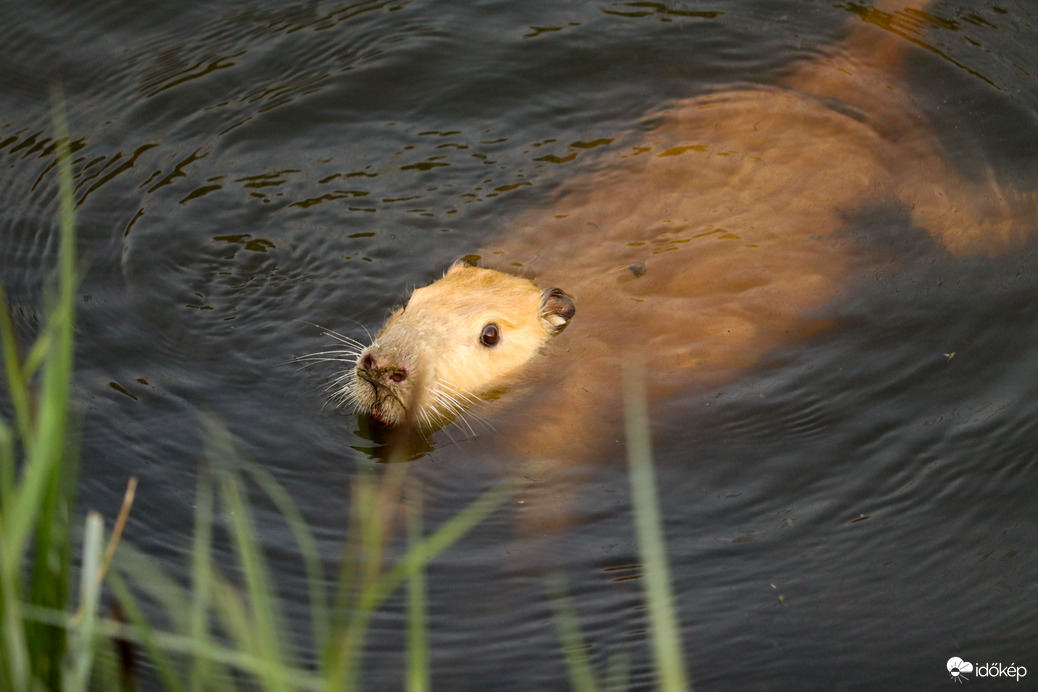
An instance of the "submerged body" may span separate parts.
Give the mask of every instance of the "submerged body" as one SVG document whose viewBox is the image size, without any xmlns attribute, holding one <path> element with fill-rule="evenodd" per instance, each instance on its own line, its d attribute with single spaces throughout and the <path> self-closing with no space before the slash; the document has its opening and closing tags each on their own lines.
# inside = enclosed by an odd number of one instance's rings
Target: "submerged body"
<svg viewBox="0 0 1038 692">
<path fill-rule="evenodd" d="M 535 400 L 508 408 L 522 418 L 510 440 L 526 455 L 579 456 L 600 433 L 590 429 L 612 424 L 619 401 L 619 372 L 626 358 L 646 363 L 651 395 L 660 396 L 699 384 L 714 385 L 745 371 L 775 349 L 822 327 L 815 310 L 838 295 L 863 254 L 859 245 L 840 231 L 861 210 L 878 204 L 906 216 L 954 255 L 1003 252 L 1018 234 L 1014 219 L 1033 220 L 1034 203 L 998 186 L 989 170 L 974 171 L 971 182 L 962 179 L 908 93 L 893 82 L 892 69 L 910 43 L 880 26 L 896 22 L 881 9 L 926 3 L 885 2 L 869 22 L 858 23 L 835 54 L 801 65 L 778 86 L 740 86 L 679 101 L 646 119 L 643 129 L 622 139 L 586 174 L 569 182 L 549 209 L 527 215 L 497 243 L 482 252 L 483 262 L 507 273 L 479 274 L 479 280 L 461 281 L 451 275 L 413 294 L 423 306 L 414 319 L 398 312 L 358 358 L 352 398 L 360 410 L 390 424 L 410 419 L 436 427 L 454 414 L 424 416 L 434 397 L 420 393 L 446 385 L 465 406 L 496 398 L 548 348 L 547 363 L 533 369 L 551 385 L 537 389 Z M 535 299 L 513 302 L 504 314 L 492 298 L 497 288 L 516 281 L 518 273 L 542 286 L 559 286 L 572 297 L 564 322 L 580 310 L 563 337 L 549 343 L 553 330 L 543 328 L 499 368 L 475 356 L 482 327 L 492 323 L 539 324 L 542 307 Z M 407 363 L 410 392 L 400 397 L 398 383 L 369 376 L 376 369 Z M 460 303 L 472 308 L 471 325 L 459 330 L 452 316 Z"/>
</svg>

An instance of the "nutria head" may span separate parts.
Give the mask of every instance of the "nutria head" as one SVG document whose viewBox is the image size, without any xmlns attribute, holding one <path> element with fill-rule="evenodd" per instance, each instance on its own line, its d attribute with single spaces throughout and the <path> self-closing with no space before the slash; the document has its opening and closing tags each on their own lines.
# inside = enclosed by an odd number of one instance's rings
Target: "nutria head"
<svg viewBox="0 0 1038 692">
<path fill-rule="evenodd" d="M 447 424 L 470 405 L 494 395 L 509 384 L 555 335 L 563 330 L 576 311 L 572 299 L 558 288 L 542 290 L 527 279 L 458 262 L 440 280 L 414 291 L 405 305 L 394 312 L 370 345 L 359 352 L 347 396 L 359 411 L 381 423 L 394 426 L 408 421 L 428 430 Z"/>
</svg>

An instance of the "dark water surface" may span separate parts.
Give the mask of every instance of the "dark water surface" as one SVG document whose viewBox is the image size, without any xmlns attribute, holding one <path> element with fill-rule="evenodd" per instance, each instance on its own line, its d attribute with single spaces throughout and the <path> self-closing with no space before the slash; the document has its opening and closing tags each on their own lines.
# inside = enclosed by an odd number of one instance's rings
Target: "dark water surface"
<svg viewBox="0 0 1038 692">
<path fill-rule="evenodd" d="M 692 0 L 680 2 L 256 2 L 8 2 L 0 6 L 0 210 L 0 271 L 20 333 L 30 340 L 41 322 L 43 273 L 56 251 L 56 190 L 48 92 L 55 80 L 64 85 L 74 142 L 80 252 L 87 265 L 78 307 L 76 400 L 85 417 L 80 505 L 114 515 L 129 475 L 141 481 L 127 536 L 173 575 L 183 576 L 204 413 L 216 415 L 304 508 L 331 567 L 341 551 L 351 478 L 370 461 L 355 416 L 325 407 L 320 388 L 333 371 L 278 365 L 327 345 L 311 321 L 363 340 L 405 293 L 495 236 L 521 211 L 549 204 L 551 192 L 594 158 L 593 143 L 627 133 L 648 111 L 728 82 L 768 82 L 797 60 L 817 56 L 865 12 L 861 3 Z M 689 667 L 697 690 L 943 689 L 953 684 L 944 667 L 949 657 L 1029 667 L 1022 683 L 971 679 L 977 689 L 1025 689 L 1038 680 L 1038 299 L 1038 239 L 1001 256 L 952 257 L 913 246 L 904 227 L 888 234 L 890 260 L 862 274 L 832 310 L 840 327 L 780 352 L 770 366 L 714 390 L 654 404 L 661 499 Z M 430 568 L 429 583 L 435 690 L 565 690 L 565 670 L 540 572 L 547 565 L 565 572 L 596 666 L 627 650 L 635 689 L 652 688 L 637 551 L 623 466 L 608 457 L 593 481 L 570 489 L 564 472 L 549 485 L 577 496 L 574 526 L 553 537 L 516 538 L 517 502 L 497 513 Z M 939 2 L 899 30 L 921 46 L 906 63 L 914 93 L 964 175 L 989 163 L 1003 183 L 1028 192 L 1038 187 L 1038 9 L 1028 0 Z M 427 487 L 427 522 L 438 524 L 497 478 L 479 442 L 456 433 L 410 467 Z M 398 689 L 404 626 L 399 602 L 378 616 L 365 662 L 370 689 Z M 263 537 L 299 631 L 305 627 L 306 589 L 294 546 L 279 520 L 260 505 Z"/>
</svg>

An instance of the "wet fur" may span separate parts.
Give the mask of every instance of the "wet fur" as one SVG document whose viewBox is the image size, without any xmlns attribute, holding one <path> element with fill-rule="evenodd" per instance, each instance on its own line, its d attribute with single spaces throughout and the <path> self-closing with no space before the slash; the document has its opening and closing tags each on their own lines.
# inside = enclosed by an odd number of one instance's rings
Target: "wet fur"
<svg viewBox="0 0 1038 692">
<path fill-rule="evenodd" d="M 725 382 L 759 363 L 767 353 L 827 326 L 815 311 L 841 293 L 862 249 L 839 232 L 860 208 L 879 202 L 902 210 L 951 254 L 998 253 L 1010 248 L 1021 231 L 1015 220 L 1034 221 L 1034 199 L 1000 187 L 991 171 L 983 169 L 969 181 L 960 176 L 910 94 L 895 81 L 896 66 L 911 44 L 900 36 L 900 25 L 918 18 L 927 2 L 883 2 L 859 15 L 842 44 L 823 57 L 797 65 L 777 86 L 739 85 L 675 102 L 646 118 L 643 127 L 612 148 L 591 171 L 567 184 L 549 209 L 525 215 L 500 241 L 482 251 L 484 263 L 530 278 L 540 286 L 560 286 L 573 297 L 578 313 L 565 335 L 551 342 L 535 301 L 517 301 L 496 319 L 532 324 L 526 357 L 548 351 L 531 369 L 530 398 L 508 397 L 477 415 L 493 415 L 503 443 L 523 457 L 581 458 L 608 438 L 619 408 L 619 372 L 627 359 L 647 363 L 650 397 Z M 469 293 L 493 289 L 494 274 L 487 285 L 452 283 L 448 277 L 414 293 L 424 306 L 415 320 L 398 311 L 383 329 L 394 332 L 395 359 L 413 362 L 415 383 L 454 399 L 420 422 L 434 427 L 487 395 L 470 381 L 495 381 L 485 392 L 497 393 L 516 372 L 511 363 L 499 369 L 471 357 L 473 325 L 442 338 L 426 328 L 457 311 L 459 302 L 487 305 L 486 294 Z M 347 398 L 363 411 L 371 408 L 353 381 Z M 468 369 L 467 386 L 460 386 L 454 373 Z M 423 362 L 452 363 L 450 368 L 419 366 Z M 412 395 L 420 412 L 426 395 Z"/>
</svg>

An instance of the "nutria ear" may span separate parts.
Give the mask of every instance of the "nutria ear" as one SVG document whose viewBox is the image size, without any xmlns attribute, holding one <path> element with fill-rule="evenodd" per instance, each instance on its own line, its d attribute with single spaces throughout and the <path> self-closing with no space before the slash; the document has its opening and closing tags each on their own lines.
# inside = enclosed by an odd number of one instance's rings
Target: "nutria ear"
<svg viewBox="0 0 1038 692">
<path fill-rule="evenodd" d="M 552 327 L 552 334 L 558 334 L 566 327 L 575 313 L 575 306 L 571 297 L 557 287 L 541 291 L 541 315 Z"/>
<path fill-rule="evenodd" d="M 449 274 L 458 268 L 463 267 L 478 267 L 481 257 L 478 255 L 468 254 L 454 261 L 448 269 L 446 273 Z"/>
</svg>

